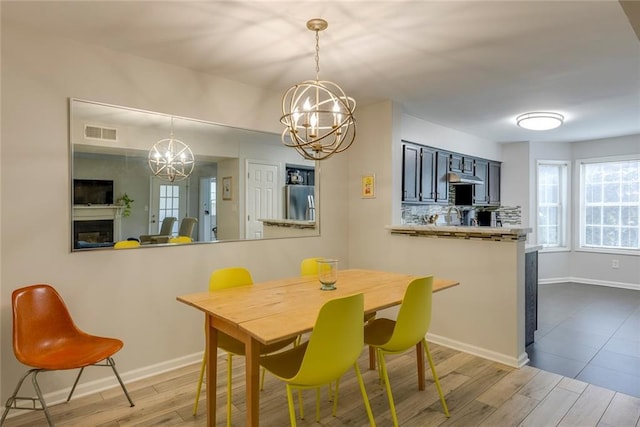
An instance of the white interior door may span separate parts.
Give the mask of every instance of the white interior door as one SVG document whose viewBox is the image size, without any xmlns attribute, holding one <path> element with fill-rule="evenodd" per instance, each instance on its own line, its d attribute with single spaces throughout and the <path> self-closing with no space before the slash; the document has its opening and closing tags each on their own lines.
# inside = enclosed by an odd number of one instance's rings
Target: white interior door
<svg viewBox="0 0 640 427">
<path fill-rule="evenodd" d="M 245 231 L 246 230 L 246 239 L 258 239 L 263 237 L 263 223 L 258 219 L 272 219 L 280 217 L 278 212 L 281 185 L 278 180 L 280 168 L 279 164 L 274 162 L 257 161 L 247 160 L 246 201 L 246 209 L 247 215 Z"/>
<path fill-rule="evenodd" d="M 200 200 L 199 215 L 199 219 L 198 223 L 199 227 L 199 236 L 201 236 L 201 241 L 215 241 L 216 239 L 215 231 L 216 223 L 216 177 L 206 177 L 200 178 L 199 195 Z"/>
<path fill-rule="evenodd" d="M 181 181 L 172 183 L 155 177 L 151 177 L 151 184 L 149 218 L 149 234 L 157 234 L 164 217 L 176 217 L 177 219 L 171 234 L 177 234 L 180 222 L 186 215 L 187 211 L 188 193 L 188 180 Z"/>
</svg>

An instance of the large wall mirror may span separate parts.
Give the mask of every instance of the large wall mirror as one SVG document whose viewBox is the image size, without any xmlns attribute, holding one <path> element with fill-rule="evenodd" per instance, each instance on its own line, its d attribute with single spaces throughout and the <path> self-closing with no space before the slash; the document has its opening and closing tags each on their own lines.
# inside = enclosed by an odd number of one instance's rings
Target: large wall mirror
<svg viewBox="0 0 640 427">
<path fill-rule="evenodd" d="M 138 242 L 142 248 L 157 247 L 188 243 L 207 243 L 253 239 L 319 236 L 317 169 L 314 163 L 301 158 L 295 150 L 282 146 L 279 135 L 231 127 L 203 121 L 77 99 L 70 99 L 72 251 L 103 250 L 127 245 L 116 242 Z M 153 175 L 148 163 L 148 153 L 155 143 L 172 136 L 186 144 L 194 153 L 195 165 L 188 178 L 171 182 Z"/>
</svg>

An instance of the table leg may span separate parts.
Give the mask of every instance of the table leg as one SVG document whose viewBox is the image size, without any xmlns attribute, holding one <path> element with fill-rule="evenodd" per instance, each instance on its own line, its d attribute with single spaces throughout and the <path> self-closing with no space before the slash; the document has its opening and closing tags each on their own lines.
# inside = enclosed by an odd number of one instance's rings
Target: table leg
<svg viewBox="0 0 640 427">
<path fill-rule="evenodd" d="M 416 346 L 416 357 L 417 361 L 418 379 L 418 386 L 419 390 L 425 390 L 425 384 L 424 361 L 424 356 L 425 352 L 421 341 Z"/>
<path fill-rule="evenodd" d="M 246 363 L 246 388 L 247 426 L 253 426 L 257 427 L 259 424 L 259 410 L 260 406 L 259 399 L 260 367 L 260 362 L 259 358 L 260 354 L 260 343 L 249 337 L 249 340 L 245 343 Z"/>
<path fill-rule="evenodd" d="M 214 427 L 216 423 L 216 401 L 217 379 L 217 365 L 218 331 L 212 324 L 213 318 L 207 314 L 206 318 L 207 322 L 206 335 L 207 361 L 206 381 L 207 423 L 208 427 Z"/>
</svg>

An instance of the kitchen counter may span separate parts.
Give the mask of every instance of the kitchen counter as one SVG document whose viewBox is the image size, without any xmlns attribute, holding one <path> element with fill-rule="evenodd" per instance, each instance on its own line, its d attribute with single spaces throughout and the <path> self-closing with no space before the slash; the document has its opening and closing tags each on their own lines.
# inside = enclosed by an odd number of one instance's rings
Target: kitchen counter
<svg viewBox="0 0 640 427">
<path fill-rule="evenodd" d="M 315 229 L 316 225 L 315 221 L 292 220 L 284 219 L 258 219 L 265 225 L 274 226 L 295 228 L 306 229 L 310 228 Z"/>
<path fill-rule="evenodd" d="M 301 237 L 318 236 L 319 234 L 316 222 L 313 221 L 278 219 L 259 219 L 263 224 L 263 238 L 278 238 Z"/>
<path fill-rule="evenodd" d="M 496 227 L 470 226 L 425 225 L 416 225 L 406 224 L 404 225 L 392 225 L 384 227 L 394 234 L 427 237 L 452 238 L 461 239 L 474 239 L 496 241 L 525 241 L 527 234 L 531 232 L 532 228 L 514 226 Z"/>
</svg>

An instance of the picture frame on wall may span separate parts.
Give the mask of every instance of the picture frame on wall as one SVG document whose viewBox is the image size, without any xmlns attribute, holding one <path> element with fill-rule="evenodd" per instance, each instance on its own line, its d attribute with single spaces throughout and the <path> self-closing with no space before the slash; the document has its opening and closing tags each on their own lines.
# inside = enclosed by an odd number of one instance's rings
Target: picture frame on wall
<svg viewBox="0 0 640 427">
<path fill-rule="evenodd" d="M 361 176 L 361 197 L 366 199 L 371 198 L 375 198 L 375 174 L 367 174 Z"/>
<path fill-rule="evenodd" d="M 232 200 L 232 177 L 228 176 L 230 177 L 223 177 L 222 180 L 222 199 L 225 200 Z"/>
</svg>

